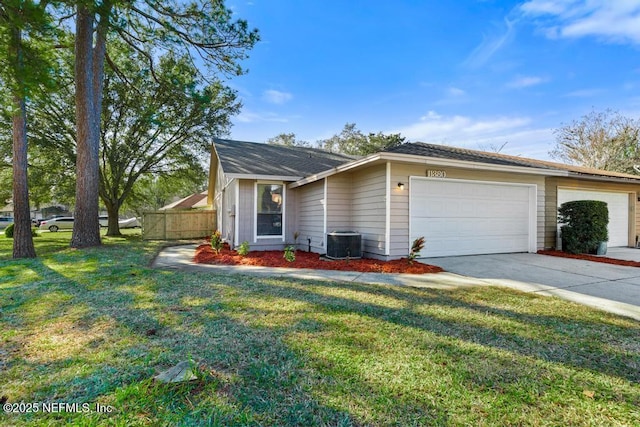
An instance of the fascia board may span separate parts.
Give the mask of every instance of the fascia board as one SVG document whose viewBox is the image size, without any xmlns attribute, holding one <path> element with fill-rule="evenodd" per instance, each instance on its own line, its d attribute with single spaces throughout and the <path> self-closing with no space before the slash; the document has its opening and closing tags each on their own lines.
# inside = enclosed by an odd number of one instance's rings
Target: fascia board
<svg viewBox="0 0 640 427">
<path fill-rule="evenodd" d="M 569 177 L 573 178 L 586 180 L 597 181 L 611 182 L 625 184 L 636 185 L 640 185 L 640 175 L 636 181 L 632 178 L 628 178 L 605 176 L 593 175 L 583 174 L 575 172 L 569 172 Z"/>
<path fill-rule="evenodd" d="M 225 175 L 230 178 L 241 179 L 255 180 L 274 181 L 298 181 L 304 177 L 298 176 L 274 175 L 267 175 L 245 174 L 229 173 Z"/>
<path fill-rule="evenodd" d="M 294 188 L 314 182 L 332 175 L 372 163 L 379 160 L 388 161 L 395 161 L 409 163 L 462 168 L 480 170 L 520 173 L 534 175 L 553 176 L 568 177 L 568 171 L 529 167 L 501 165 L 497 165 L 486 163 L 465 161 L 461 160 L 437 158 L 406 154 L 388 153 L 383 152 L 368 156 L 339 166 L 323 172 L 303 178 L 289 185 L 289 188 Z"/>
<path fill-rule="evenodd" d="M 474 162 L 452 159 L 446 159 L 413 155 L 392 153 L 385 153 L 384 159 L 392 161 L 399 161 L 429 165 L 444 166 L 480 170 L 520 173 L 527 174 L 551 176 L 568 176 L 568 171 L 530 167 L 518 166 L 501 165 L 479 162 Z"/>
</svg>

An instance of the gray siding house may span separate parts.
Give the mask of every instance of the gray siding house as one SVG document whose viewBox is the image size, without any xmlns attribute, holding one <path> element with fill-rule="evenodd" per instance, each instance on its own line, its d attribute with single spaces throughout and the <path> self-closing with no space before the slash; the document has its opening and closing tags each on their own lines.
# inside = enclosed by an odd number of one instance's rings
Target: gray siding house
<svg viewBox="0 0 640 427">
<path fill-rule="evenodd" d="M 246 240 L 253 250 L 282 249 L 285 244 L 297 244 L 298 249 L 326 253 L 326 233 L 348 230 L 360 232 L 364 241 L 364 256 L 381 259 L 394 259 L 407 256 L 413 239 L 423 236 L 427 243 L 421 254 L 426 257 L 536 251 L 556 247 L 558 243 L 557 206 L 569 200 L 589 199 L 607 201 L 610 213 L 609 246 L 634 246 L 640 227 L 640 213 L 637 207 L 640 188 L 640 177 L 518 157 L 423 143 L 407 143 L 389 150 L 358 158 L 305 147 L 290 147 L 217 139 L 212 146 L 208 202 L 217 213 L 217 224 L 226 241 L 234 248 Z"/>
</svg>

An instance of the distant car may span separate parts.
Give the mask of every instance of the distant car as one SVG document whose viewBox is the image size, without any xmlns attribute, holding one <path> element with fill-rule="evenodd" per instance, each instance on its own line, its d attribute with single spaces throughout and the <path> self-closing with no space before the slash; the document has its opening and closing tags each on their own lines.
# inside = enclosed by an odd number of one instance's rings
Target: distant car
<svg viewBox="0 0 640 427">
<path fill-rule="evenodd" d="M 119 227 L 122 228 L 139 228 L 142 226 L 137 218 L 133 217 L 133 218 L 119 220 Z"/>
<path fill-rule="evenodd" d="M 61 218 L 65 216 L 66 215 L 53 215 L 46 218 L 34 219 L 32 221 L 35 225 L 39 227 L 42 222 L 51 220 L 55 218 Z"/>
<path fill-rule="evenodd" d="M 141 225 L 138 219 L 134 217 L 135 218 L 123 219 L 119 219 L 118 224 L 119 222 L 119 228 L 140 228 Z M 100 216 L 99 219 L 100 227 L 108 227 L 108 216 Z"/>
<path fill-rule="evenodd" d="M 0 229 L 3 229 L 14 223 L 14 219 L 11 217 L 0 217 Z"/>
<path fill-rule="evenodd" d="M 74 217 L 58 217 L 50 219 L 46 220 L 43 220 L 40 224 L 39 228 L 42 230 L 48 230 L 52 232 L 56 232 L 60 230 L 72 230 L 74 223 Z"/>
</svg>

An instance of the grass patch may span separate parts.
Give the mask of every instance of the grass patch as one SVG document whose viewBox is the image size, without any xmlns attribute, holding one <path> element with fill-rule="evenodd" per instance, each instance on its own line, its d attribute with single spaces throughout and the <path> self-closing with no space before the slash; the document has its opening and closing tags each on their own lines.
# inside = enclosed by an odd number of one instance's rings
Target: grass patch
<svg viewBox="0 0 640 427">
<path fill-rule="evenodd" d="M 210 274 L 153 270 L 147 267 L 161 244 L 141 241 L 138 235 L 106 240 L 102 247 L 83 250 L 68 249 L 70 233 L 44 233 L 35 240 L 39 259 L 11 261 L 11 241 L 0 236 L 0 398 L 9 402 L 45 402 L 88 403 L 91 411 L 0 415 L 0 425 L 154 425 L 283 426 L 314 425 L 351 426 L 374 425 L 640 425 L 640 323 L 564 301 L 498 288 L 440 290 Z M 154 382 L 153 376 L 183 360 L 192 360 L 198 379 L 185 384 L 170 385 Z M 113 408 L 111 413 L 96 413 L 96 404 Z"/>
</svg>

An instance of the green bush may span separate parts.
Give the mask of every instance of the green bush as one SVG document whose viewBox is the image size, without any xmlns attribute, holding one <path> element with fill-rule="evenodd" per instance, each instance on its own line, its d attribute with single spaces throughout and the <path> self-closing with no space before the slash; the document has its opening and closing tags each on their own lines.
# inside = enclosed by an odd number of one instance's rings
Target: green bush
<svg viewBox="0 0 640 427">
<path fill-rule="evenodd" d="M 284 252 L 283 258 L 288 262 L 294 262 L 296 257 L 295 253 L 295 249 L 292 245 L 285 247 Z"/>
<path fill-rule="evenodd" d="M 250 246 L 248 241 L 243 241 L 239 246 L 237 250 L 237 252 L 239 255 L 244 257 L 245 256 L 250 252 Z"/>
<path fill-rule="evenodd" d="M 608 240 L 608 232 L 607 227 L 609 220 L 607 204 L 601 201 L 585 200 L 580 200 L 563 203 L 558 210 L 559 215 L 558 220 L 560 224 L 564 224 L 561 228 L 562 246 L 562 250 L 571 253 L 594 253 L 600 243 Z"/>
<path fill-rule="evenodd" d="M 11 224 L 5 228 L 4 233 L 7 238 L 13 238 L 14 236 L 14 224 Z M 32 237 L 38 237 L 39 235 L 36 229 L 32 228 L 31 231 Z"/>
</svg>

